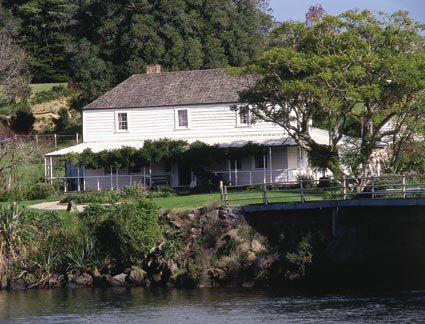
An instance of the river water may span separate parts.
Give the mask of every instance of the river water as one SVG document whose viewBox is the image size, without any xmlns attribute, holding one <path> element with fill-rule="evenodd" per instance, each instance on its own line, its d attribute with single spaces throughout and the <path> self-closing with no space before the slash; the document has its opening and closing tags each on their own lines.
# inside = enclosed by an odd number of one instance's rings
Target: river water
<svg viewBox="0 0 425 324">
<path fill-rule="evenodd" d="M 0 324 L 42 323 L 127 324 L 137 323 L 166 324 L 248 323 L 259 323 L 263 324 L 276 323 L 425 323 L 425 291 L 416 291 L 381 294 L 313 294 L 297 293 L 285 294 L 270 290 L 208 289 L 184 290 L 154 290 L 139 288 L 131 289 L 82 289 L 68 290 L 64 289 L 0 292 Z"/>
</svg>

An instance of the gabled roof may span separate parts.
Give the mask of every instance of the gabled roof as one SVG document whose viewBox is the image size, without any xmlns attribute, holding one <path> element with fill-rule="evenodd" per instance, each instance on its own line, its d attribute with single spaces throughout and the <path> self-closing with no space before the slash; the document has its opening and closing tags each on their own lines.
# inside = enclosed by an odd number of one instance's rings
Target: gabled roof
<svg viewBox="0 0 425 324">
<path fill-rule="evenodd" d="M 235 103 L 239 101 L 238 92 L 244 89 L 248 86 L 249 82 L 247 78 L 234 77 L 227 73 L 225 69 L 212 69 L 206 70 L 171 72 L 147 74 L 137 74 L 132 76 L 94 101 L 83 108 L 84 109 L 132 108 L 136 108 L 185 105 L 223 103 Z"/>
</svg>

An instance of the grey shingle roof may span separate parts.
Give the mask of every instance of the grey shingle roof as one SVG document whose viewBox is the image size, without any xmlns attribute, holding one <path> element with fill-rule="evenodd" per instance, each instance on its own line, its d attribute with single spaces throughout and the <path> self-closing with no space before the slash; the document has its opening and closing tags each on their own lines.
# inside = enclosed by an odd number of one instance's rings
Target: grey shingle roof
<svg viewBox="0 0 425 324">
<path fill-rule="evenodd" d="M 212 69 L 208 70 L 203 70 L 159 73 L 153 74 L 138 74 L 132 76 L 83 108 L 88 109 L 151 107 L 183 105 L 221 103 L 231 103 L 239 101 L 238 91 L 242 90 L 248 86 L 248 80 L 229 75 L 225 69 Z"/>
</svg>

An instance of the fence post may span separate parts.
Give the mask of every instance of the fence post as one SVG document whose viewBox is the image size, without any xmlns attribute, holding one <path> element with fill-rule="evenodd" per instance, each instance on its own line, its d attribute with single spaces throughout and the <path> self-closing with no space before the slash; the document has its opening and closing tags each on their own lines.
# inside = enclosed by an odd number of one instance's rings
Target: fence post
<svg viewBox="0 0 425 324">
<path fill-rule="evenodd" d="M 112 166 L 110 166 L 110 190 L 113 190 L 113 177 L 112 170 Z"/>
<path fill-rule="evenodd" d="M 80 134 L 76 133 L 76 144 L 79 144 L 79 135 Z"/>
<path fill-rule="evenodd" d="M 220 181 L 219 184 L 220 191 L 221 201 L 225 200 L 224 199 L 224 194 L 223 181 Z"/>
<path fill-rule="evenodd" d="M 404 200 L 406 197 L 406 177 L 404 173 L 402 176 L 402 196 Z"/>
<path fill-rule="evenodd" d="M 81 191 L 80 182 L 80 167 L 77 167 L 77 191 L 79 192 Z"/>
<path fill-rule="evenodd" d="M 345 175 L 343 178 L 343 200 L 346 200 L 347 198 L 347 181 Z"/>
<path fill-rule="evenodd" d="M 54 145 L 56 149 L 57 147 L 57 134 L 54 134 Z"/>
<path fill-rule="evenodd" d="M 116 190 L 119 190 L 120 189 L 119 184 L 119 171 L 117 166 L 116 171 Z"/>
<path fill-rule="evenodd" d="M 224 186 L 223 190 L 224 206 L 227 206 L 228 204 L 228 197 L 227 190 L 227 186 Z"/>
<path fill-rule="evenodd" d="M 300 191 L 301 203 L 304 203 L 305 201 L 304 193 L 303 188 L 303 180 L 301 180 L 299 181 L 300 185 Z"/>
<path fill-rule="evenodd" d="M 234 164 L 234 170 L 235 184 L 237 187 L 238 183 L 238 174 L 237 163 L 237 159 L 235 159 Z"/>
<path fill-rule="evenodd" d="M 372 199 L 376 198 L 375 197 L 375 180 L 373 176 L 371 176 L 371 187 Z"/>
<path fill-rule="evenodd" d="M 268 204 L 267 193 L 267 186 L 265 182 L 263 185 L 263 202 L 266 206 Z"/>
</svg>

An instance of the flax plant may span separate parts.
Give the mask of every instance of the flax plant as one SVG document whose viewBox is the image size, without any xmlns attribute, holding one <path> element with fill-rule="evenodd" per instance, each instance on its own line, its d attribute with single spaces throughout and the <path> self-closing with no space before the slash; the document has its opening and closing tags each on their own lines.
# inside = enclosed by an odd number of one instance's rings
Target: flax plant
<svg viewBox="0 0 425 324">
<path fill-rule="evenodd" d="M 9 206 L 0 209 L 0 278 L 6 277 L 11 275 L 16 266 L 24 261 L 27 255 L 28 249 L 31 243 L 31 226 L 25 223 L 23 210 L 19 209 L 16 203 L 10 203 Z"/>
</svg>

